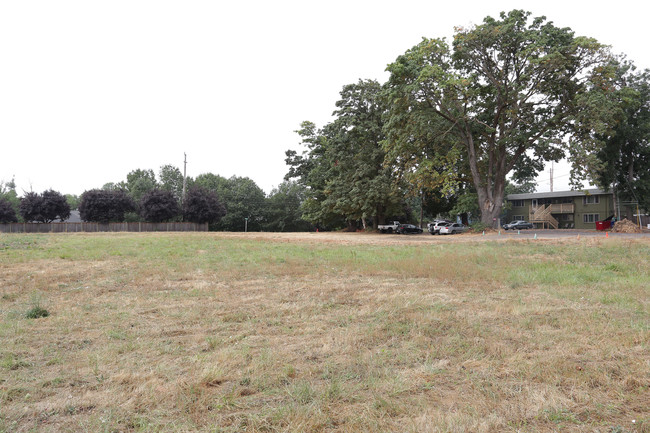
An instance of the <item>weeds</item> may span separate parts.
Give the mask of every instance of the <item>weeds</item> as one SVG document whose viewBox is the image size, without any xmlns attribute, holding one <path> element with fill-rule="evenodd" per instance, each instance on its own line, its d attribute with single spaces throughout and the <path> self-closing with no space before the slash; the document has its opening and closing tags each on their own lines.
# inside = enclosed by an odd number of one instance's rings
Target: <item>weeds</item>
<svg viewBox="0 0 650 433">
<path fill-rule="evenodd" d="M 649 332 L 647 282 L 650 277 L 650 249 L 647 242 L 592 244 L 529 242 L 490 242 L 440 243 L 438 237 L 401 245 L 373 235 L 278 235 L 194 234 L 40 235 L 28 249 L 19 235 L 9 241 L 17 247 L 1 249 L 3 296 L 0 302 L 0 401 L 0 429 L 11 431 L 271 431 L 549 431 L 579 429 L 583 431 L 644 431 L 647 412 Z M 31 306 L 56 306 L 56 314 L 48 320 L 28 321 L 16 302 L 33 292 Z"/>
<path fill-rule="evenodd" d="M 49 311 L 45 309 L 40 306 L 34 306 L 28 310 L 25 314 L 25 317 L 29 319 L 34 319 L 47 317 L 50 315 Z"/>
</svg>

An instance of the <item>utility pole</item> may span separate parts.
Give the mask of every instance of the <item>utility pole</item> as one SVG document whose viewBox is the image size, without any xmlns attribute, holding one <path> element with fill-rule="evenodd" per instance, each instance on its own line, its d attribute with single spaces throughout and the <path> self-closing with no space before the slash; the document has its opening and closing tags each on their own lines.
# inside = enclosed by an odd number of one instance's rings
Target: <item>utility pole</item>
<svg viewBox="0 0 650 433">
<path fill-rule="evenodd" d="M 184 153 L 184 161 L 183 180 L 182 199 L 182 204 L 186 203 L 185 202 L 186 190 L 186 165 L 187 164 L 186 153 Z"/>
<path fill-rule="evenodd" d="M 553 160 L 552 163 L 550 170 L 550 192 L 553 192 Z"/>
</svg>

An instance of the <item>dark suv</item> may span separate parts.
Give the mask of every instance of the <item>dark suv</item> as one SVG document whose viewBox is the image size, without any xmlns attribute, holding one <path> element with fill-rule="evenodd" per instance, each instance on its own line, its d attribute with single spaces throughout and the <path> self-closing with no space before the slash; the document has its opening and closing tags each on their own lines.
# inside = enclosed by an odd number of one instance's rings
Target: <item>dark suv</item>
<svg viewBox="0 0 650 433">
<path fill-rule="evenodd" d="M 399 234 L 416 233 L 422 233 L 423 231 L 422 229 L 414 225 L 408 224 L 402 224 L 397 228 L 396 232 Z"/>
</svg>

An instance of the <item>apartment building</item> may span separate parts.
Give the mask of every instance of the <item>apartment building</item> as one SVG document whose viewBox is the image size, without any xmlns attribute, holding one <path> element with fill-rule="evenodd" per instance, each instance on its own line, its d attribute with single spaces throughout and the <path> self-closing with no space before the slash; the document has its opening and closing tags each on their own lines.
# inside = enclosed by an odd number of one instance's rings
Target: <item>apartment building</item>
<svg viewBox="0 0 650 433">
<path fill-rule="evenodd" d="M 614 215 L 613 193 L 598 189 L 524 194 L 510 194 L 506 198 L 508 205 L 505 221 L 524 220 L 534 223 L 541 228 L 558 228 L 595 229 L 597 221 L 604 220 Z"/>
</svg>

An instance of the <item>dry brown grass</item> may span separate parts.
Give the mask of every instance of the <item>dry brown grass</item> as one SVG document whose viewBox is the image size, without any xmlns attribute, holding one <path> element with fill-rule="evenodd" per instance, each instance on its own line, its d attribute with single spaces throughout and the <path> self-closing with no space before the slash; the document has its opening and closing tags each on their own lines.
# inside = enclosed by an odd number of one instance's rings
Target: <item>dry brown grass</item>
<svg viewBox="0 0 650 433">
<path fill-rule="evenodd" d="M 428 240 L 353 234 L 212 234 L 2 236 L 0 247 L 0 431 L 88 431 L 359 432 L 378 431 L 433 432 L 555 431 L 650 432 L 650 373 L 648 305 L 648 272 L 650 245 L 647 241 L 502 242 L 486 244 L 474 238 L 461 244 Z M 51 312 L 47 318 L 25 319 L 23 312 L 36 303 Z M 520 268 L 512 262 L 521 257 L 540 265 Z"/>
</svg>

